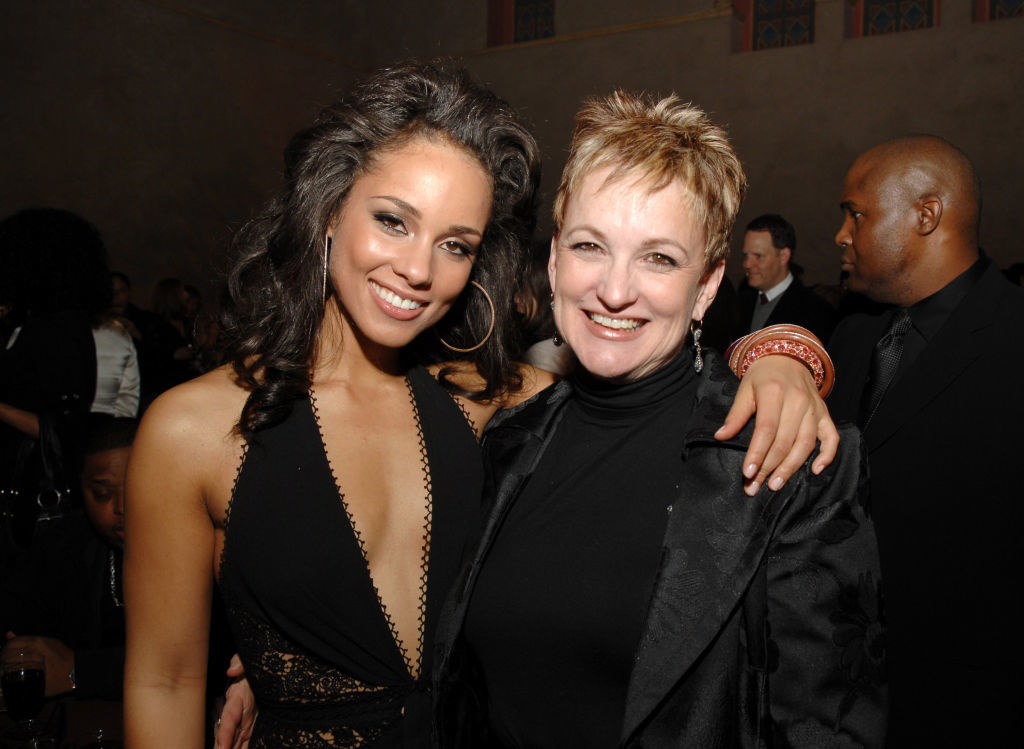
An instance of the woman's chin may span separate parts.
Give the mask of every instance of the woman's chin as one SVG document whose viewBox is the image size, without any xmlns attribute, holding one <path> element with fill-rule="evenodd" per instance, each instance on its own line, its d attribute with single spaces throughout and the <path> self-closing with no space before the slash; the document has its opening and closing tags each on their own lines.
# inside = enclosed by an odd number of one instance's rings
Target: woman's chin
<svg viewBox="0 0 1024 749">
<path fill-rule="evenodd" d="M 603 345 L 598 351 L 582 345 L 581 349 L 573 348 L 580 365 L 592 376 L 604 380 L 623 383 L 635 381 L 653 373 L 669 362 L 678 354 L 678 350 L 651 352 L 628 351 L 626 346 L 609 349 Z"/>
<path fill-rule="evenodd" d="M 577 353 L 579 364 L 593 377 L 614 382 L 627 382 L 637 378 L 636 372 L 641 362 L 637 362 L 629 358 L 608 354 L 597 354 L 584 352 L 582 355 Z"/>
</svg>

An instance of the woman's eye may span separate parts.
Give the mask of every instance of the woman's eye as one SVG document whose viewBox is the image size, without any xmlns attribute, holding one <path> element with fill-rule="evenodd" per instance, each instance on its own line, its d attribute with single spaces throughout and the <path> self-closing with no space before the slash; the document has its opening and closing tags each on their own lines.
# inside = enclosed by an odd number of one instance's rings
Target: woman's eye
<svg viewBox="0 0 1024 749">
<path fill-rule="evenodd" d="M 571 248 L 576 251 L 587 252 L 595 252 L 601 249 L 596 243 L 590 242 L 579 242 L 572 245 Z"/>
<path fill-rule="evenodd" d="M 374 219 L 387 230 L 394 233 L 406 234 L 404 223 L 399 217 L 392 214 L 383 213 L 374 214 Z"/>
<path fill-rule="evenodd" d="M 647 256 L 647 261 L 655 265 L 667 267 L 673 267 L 677 265 L 677 262 L 672 258 L 667 255 L 660 253 L 653 253 Z"/>
<path fill-rule="evenodd" d="M 448 240 L 442 243 L 442 248 L 451 254 L 470 257 L 476 254 L 476 249 L 467 244 L 466 243 L 454 240 Z"/>
</svg>

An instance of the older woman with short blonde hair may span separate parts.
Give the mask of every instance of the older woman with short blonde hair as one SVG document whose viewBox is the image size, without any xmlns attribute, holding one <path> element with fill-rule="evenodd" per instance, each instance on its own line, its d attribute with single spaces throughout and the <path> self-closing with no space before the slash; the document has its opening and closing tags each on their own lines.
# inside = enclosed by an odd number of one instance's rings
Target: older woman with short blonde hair
<svg viewBox="0 0 1024 749">
<path fill-rule="evenodd" d="M 549 264 L 556 324 L 581 363 L 577 374 L 491 421 L 484 440 L 489 513 L 480 547 L 440 629 L 437 728 L 442 746 L 544 747 L 881 746 L 884 734 L 884 704 L 878 632 L 878 565 L 874 534 L 864 511 L 859 434 L 845 428 L 836 461 L 818 476 L 808 460 L 782 489 L 746 496 L 739 475 L 752 430 L 724 441 L 713 438 L 736 390 L 737 380 L 716 354 L 701 350 L 696 332 L 721 280 L 728 237 L 746 185 L 743 170 L 723 131 L 698 110 L 673 97 L 656 100 L 619 92 L 590 102 L 581 110 L 555 206 L 556 227 Z"/>
</svg>

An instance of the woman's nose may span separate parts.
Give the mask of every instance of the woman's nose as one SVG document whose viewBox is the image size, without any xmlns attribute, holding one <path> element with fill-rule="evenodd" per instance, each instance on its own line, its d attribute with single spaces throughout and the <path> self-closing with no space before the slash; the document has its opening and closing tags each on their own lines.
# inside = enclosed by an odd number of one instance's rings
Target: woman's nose
<svg viewBox="0 0 1024 749">
<path fill-rule="evenodd" d="M 598 298 L 610 310 L 622 309 L 635 301 L 635 294 L 633 290 L 632 276 L 625 265 L 617 263 L 611 263 L 603 275 L 598 288 Z"/>
<path fill-rule="evenodd" d="M 427 241 L 417 241 L 407 245 L 400 250 L 392 262 L 392 268 L 396 274 L 405 279 L 408 284 L 413 287 L 428 286 L 432 279 L 432 272 L 433 256 L 432 247 Z"/>
</svg>

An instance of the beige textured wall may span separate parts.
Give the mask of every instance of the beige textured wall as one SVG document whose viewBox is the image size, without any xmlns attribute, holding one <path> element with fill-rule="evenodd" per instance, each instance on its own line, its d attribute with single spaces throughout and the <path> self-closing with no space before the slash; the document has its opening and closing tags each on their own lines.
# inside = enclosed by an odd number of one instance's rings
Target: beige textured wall
<svg viewBox="0 0 1024 749">
<path fill-rule="evenodd" d="M 547 159 L 545 186 L 548 196 L 562 164 L 573 113 L 584 96 L 618 87 L 680 93 L 728 125 L 752 182 L 740 223 L 764 211 L 781 211 L 795 223 L 801 241 L 798 256 L 812 282 L 836 276 L 836 257 L 830 240 L 840 218 L 836 205 L 841 177 L 853 156 L 883 138 L 909 131 L 930 131 L 951 139 L 973 156 L 986 189 L 983 243 L 1002 265 L 1023 258 L 1024 215 L 1013 203 L 1024 161 L 1024 141 L 1017 132 L 1024 119 L 1024 19 L 972 25 L 969 0 L 946 0 L 939 29 L 858 40 L 843 40 L 841 0 L 819 2 L 815 45 L 748 54 L 730 53 L 730 15 L 714 12 L 714 0 L 557 0 L 556 26 L 561 38 L 538 44 L 486 50 L 485 0 L 403 1 L 319 0 L 283 4 L 274 0 L 37 0 L 6 4 L 0 31 L 0 82 L 6 98 L 0 112 L 0 216 L 29 205 L 53 205 L 75 209 L 101 226 L 111 248 L 112 264 L 132 274 L 142 302 L 154 280 L 169 274 L 202 283 L 218 263 L 232 229 L 254 210 L 276 184 L 286 138 L 362 71 L 402 57 L 455 56 L 521 109 L 533 125 Z M 729 275 L 738 280 L 738 259 L 733 257 Z"/>
<path fill-rule="evenodd" d="M 530 116 L 545 151 L 546 189 L 550 191 L 561 166 L 574 110 L 582 97 L 617 87 L 676 93 L 709 111 L 728 128 L 748 172 L 751 188 L 737 223 L 741 241 L 743 224 L 762 212 L 782 212 L 797 226 L 798 258 L 811 282 L 833 281 L 839 270 L 832 238 L 839 225 L 838 196 L 843 175 L 854 156 L 880 140 L 907 132 L 930 132 L 946 137 L 967 151 L 977 165 L 985 190 L 983 245 L 1003 266 L 1024 258 L 1024 214 L 1014 205 L 1024 163 L 1024 140 L 1017 134 L 1024 116 L 1024 18 L 978 24 L 969 22 L 970 0 L 944 1 L 940 28 L 855 40 L 843 39 L 842 3 L 835 0 L 817 4 L 816 42 L 812 45 L 736 55 L 729 51 L 731 16 L 723 15 L 693 21 L 486 53 L 466 58 L 466 63 Z M 742 277 L 736 240 L 728 273 L 736 282 Z"/>
</svg>

